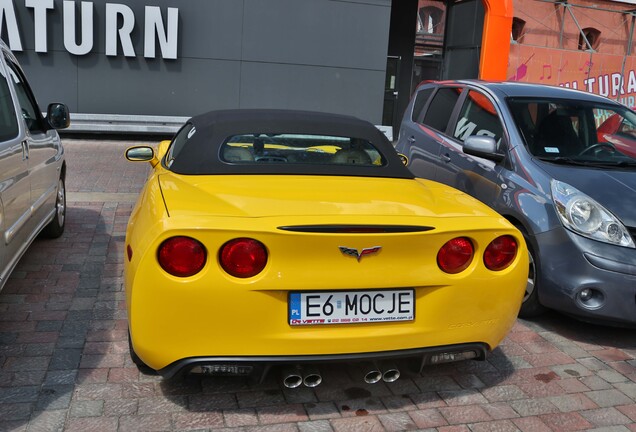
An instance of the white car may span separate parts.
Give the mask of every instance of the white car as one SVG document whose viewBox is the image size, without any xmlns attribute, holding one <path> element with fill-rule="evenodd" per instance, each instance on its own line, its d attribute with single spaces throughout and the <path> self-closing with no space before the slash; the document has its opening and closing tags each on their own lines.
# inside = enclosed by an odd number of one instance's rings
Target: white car
<svg viewBox="0 0 636 432">
<path fill-rule="evenodd" d="M 63 148 L 56 129 L 68 127 L 70 120 L 69 109 L 62 103 L 49 104 L 45 118 L 39 108 L 21 67 L 6 45 L 0 42 L 0 248 L 0 289 L 4 286 L 9 275 L 32 241 L 41 233 L 49 237 L 58 237 L 63 233 L 66 209 L 65 179 L 66 167 Z"/>
</svg>

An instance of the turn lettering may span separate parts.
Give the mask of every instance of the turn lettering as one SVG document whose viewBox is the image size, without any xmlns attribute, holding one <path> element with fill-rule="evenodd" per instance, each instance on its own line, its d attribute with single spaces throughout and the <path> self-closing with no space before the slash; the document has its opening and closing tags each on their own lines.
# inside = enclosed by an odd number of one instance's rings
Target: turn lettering
<svg viewBox="0 0 636 432">
<path fill-rule="evenodd" d="M 133 35 L 143 34 L 145 58 L 156 58 L 156 45 L 160 48 L 162 58 L 177 59 L 179 12 L 178 8 L 167 7 L 166 12 L 165 27 L 161 8 L 157 6 L 144 6 L 144 27 L 142 31 L 135 31 L 136 18 L 132 8 L 124 4 L 114 3 L 105 3 L 103 12 L 98 14 L 105 17 L 105 44 L 104 51 L 107 56 L 118 56 L 118 46 L 120 46 L 125 57 L 137 57 L 133 45 Z M 94 49 L 94 2 L 82 1 L 64 0 L 62 8 L 63 37 L 65 50 L 74 55 L 86 55 Z M 50 14 L 60 14 L 54 0 L 24 0 L 24 7 L 31 10 L 29 15 L 33 15 L 35 48 L 36 53 L 48 53 L 48 32 L 47 25 Z M 20 34 L 22 30 L 18 23 L 14 0 L 0 0 L 0 34 L 5 28 L 10 49 L 14 51 L 24 51 Z M 75 33 L 80 28 L 80 35 Z"/>
</svg>

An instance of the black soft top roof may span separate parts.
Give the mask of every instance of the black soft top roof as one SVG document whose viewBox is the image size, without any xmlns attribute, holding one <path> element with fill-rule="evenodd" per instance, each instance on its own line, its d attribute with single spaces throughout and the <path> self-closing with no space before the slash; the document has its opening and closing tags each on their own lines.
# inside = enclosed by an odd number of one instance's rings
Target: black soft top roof
<svg viewBox="0 0 636 432">
<path fill-rule="evenodd" d="M 190 118 L 186 124 L 192 124 L 196 130 L 188 139 L 169 167 L 171 171 L 182 174 L 206 175 L 211 174 L 277 174 L 342 175 L 407 178 L 414 178 L 413 174 L 405 167 L 392 145 L 384 134 L 371 123 L 352 116 L 306 111 L 266 109 L 237 109 L 212 111 Z M 386 161 L 385 166 L 377 167 L 343 165 L 273 164 L 234 164 L 223 162 L 219 156 L 220 148 L 228 138 L 236 135 L 257 134 L 297 134 L 320 135 L 357 138 L 368 141 L 381 153 Z"/>
</svg>

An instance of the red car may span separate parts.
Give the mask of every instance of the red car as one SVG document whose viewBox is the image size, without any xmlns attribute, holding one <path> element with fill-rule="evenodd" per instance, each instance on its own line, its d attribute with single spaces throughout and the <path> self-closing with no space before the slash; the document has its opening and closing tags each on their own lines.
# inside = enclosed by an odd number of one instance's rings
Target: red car
<svg viewBox="0 0 636 432">
<path fill-rule="evenodd" d="M 616 112 L 606 120 L 597 128 L 597 139 L 599 143 L 607 142 L 613 145 L 620 152 L 628 156 L 636 158 L 636 125 Z"/>
</svg>

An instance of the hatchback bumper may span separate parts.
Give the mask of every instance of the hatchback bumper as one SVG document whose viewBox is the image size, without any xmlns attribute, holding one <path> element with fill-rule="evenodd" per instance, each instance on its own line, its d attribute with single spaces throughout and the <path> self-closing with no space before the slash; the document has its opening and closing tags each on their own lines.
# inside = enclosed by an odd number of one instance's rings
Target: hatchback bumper
<svg viewBox="0 0 636 432">
<path fill-rule="evenodd" d="M 540 302 L 547 307 L 593 323 L 624 326 L 636 326 L 636 249 L 616 246 L 592 240 L 575 234 L 563 228 L 543 233 L 536 237 L 539 250 L 538 257 L 541 269 L 538 282 L 539 296 Z"/>
</svg>

